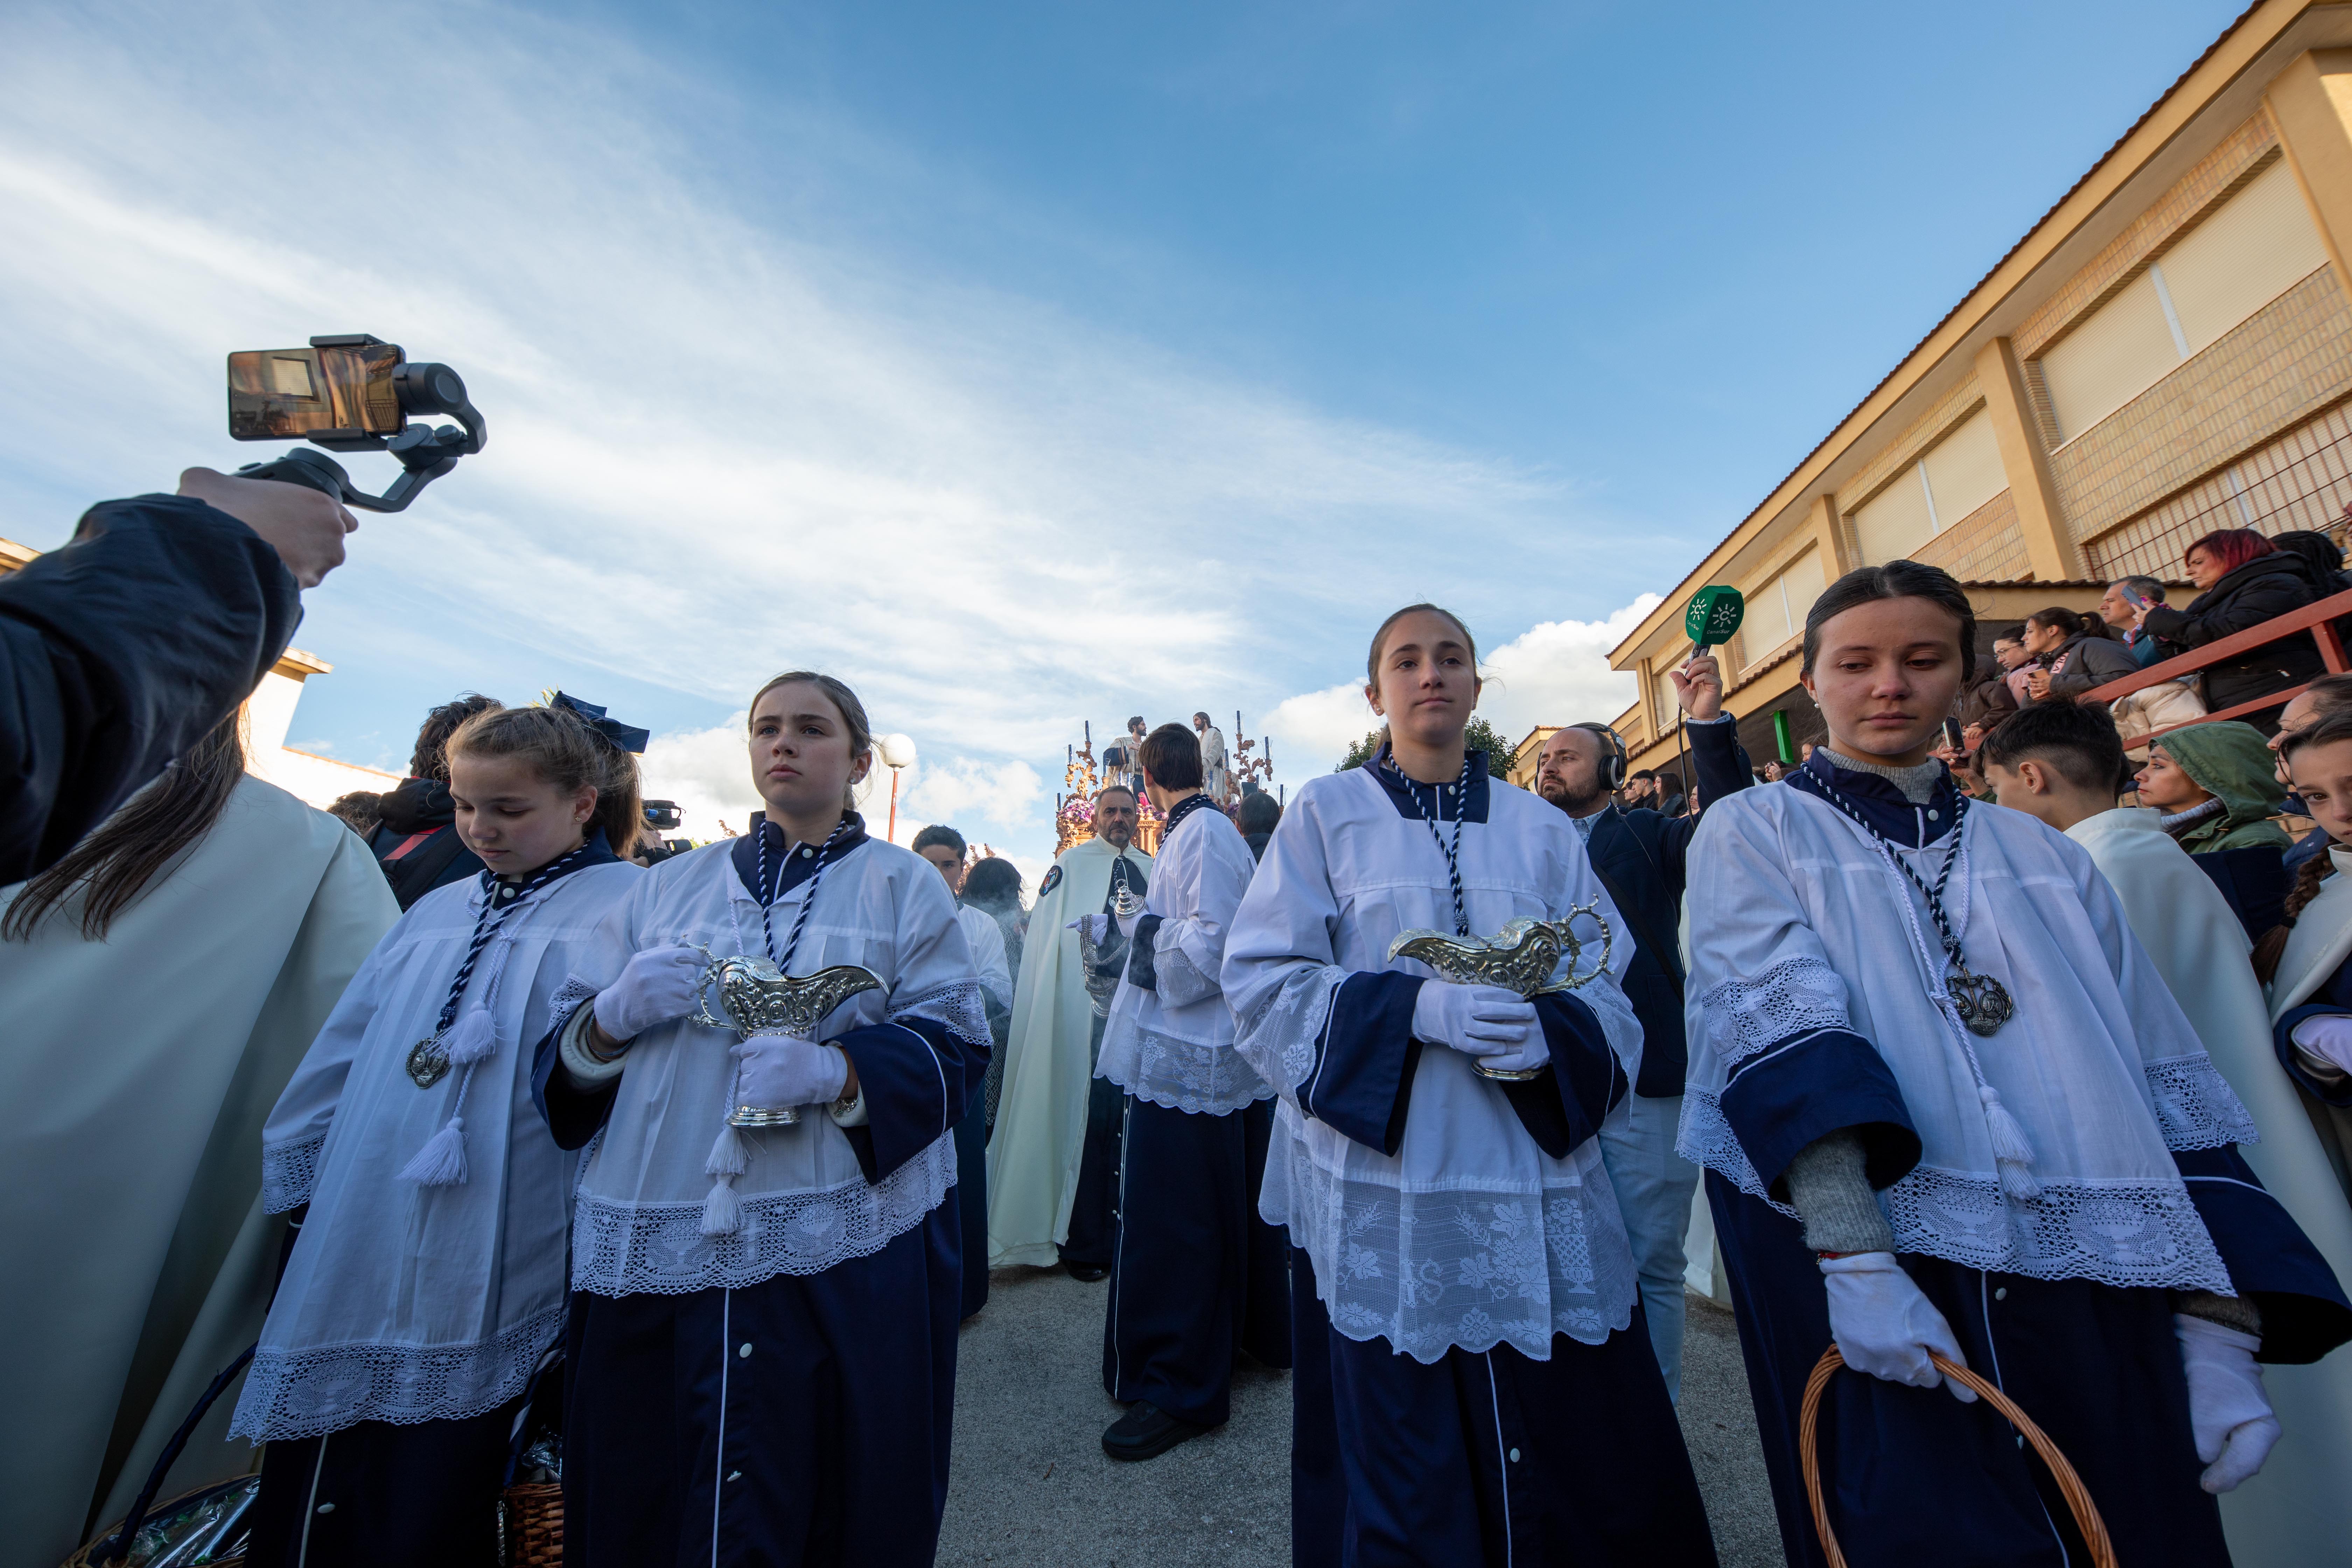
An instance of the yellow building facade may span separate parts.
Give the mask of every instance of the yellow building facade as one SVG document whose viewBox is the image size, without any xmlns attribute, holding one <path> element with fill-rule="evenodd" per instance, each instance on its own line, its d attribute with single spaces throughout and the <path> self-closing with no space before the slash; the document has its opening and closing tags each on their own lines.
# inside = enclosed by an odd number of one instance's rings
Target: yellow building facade
<svg viewBox="0 0 2352 1568">
<path fill-rule="evenodd" d="M 2053 603 L 2088 611 L 2115 576 L 2139 573 L 2179 584 L 2188 542 L 2218 527 L 2251 527 L 2267 532 L 2341 527 L 2352 486 L 2352 7 L 2277 0 L 2244 14 L 1827 437 L 1611 654 L 1612 667 L 1637 676 L 1640 697 L 1615 722 L 1637 768 L 1676 766 L 1679 729 L 1668 670 L 1688 653 L 1682 610 L 1700 586 L 1729 583 L 1744 592 L 1747 620 L 1721 658 L 1743 742 L 1759 763 L 1778 752 L 1776 713 L 1793 746 L 1823 732 L 1797 679 L 1803 616 L 1827 584 L 1853 568 L 1903 557 L 1943 566 L 1969 586 L 1986 651 L 1993 630 Z"/>
</svg>

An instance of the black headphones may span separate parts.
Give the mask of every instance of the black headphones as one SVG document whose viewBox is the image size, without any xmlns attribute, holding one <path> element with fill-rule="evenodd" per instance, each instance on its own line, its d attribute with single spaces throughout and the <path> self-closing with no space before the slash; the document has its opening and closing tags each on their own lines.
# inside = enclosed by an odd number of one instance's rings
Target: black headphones
<svg viewBox="0 0 2352 1568">
<path fill-rule="evenodd" d="M 1604 723 L 1587 721 L 1571 726 L 1608 737 L 1612 750 L 1600 763 L 1600 778 L 1612 795 L 1622 791 L 1625 784 L 1627 754 L 1623 741 L 1612 727 Z"/>
</svg>

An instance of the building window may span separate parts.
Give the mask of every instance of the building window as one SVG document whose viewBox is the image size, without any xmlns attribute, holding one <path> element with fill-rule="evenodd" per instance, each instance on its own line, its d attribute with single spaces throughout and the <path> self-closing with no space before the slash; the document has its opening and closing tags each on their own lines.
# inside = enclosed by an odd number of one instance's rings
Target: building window
<svg viewBox="0 0 2352 1568">
<path fill-rule="evenodd" d="M 1738 663 L 1744 667 L 1767 658 L 1802 630 L 1805 616 L 1827 585 L 1821 551 L 1811 549 L 1759 586 L 1745 594 L 1745 613 L 1739 635 Z"/>
<path fill-rule="evenodd" d="M 2041 369 L 2063 444 L 2089 429 L 2328 262 L 2326 254 L 2290 171 L 2282 160 L 2274 162 L 2041 356 Z"/>
<path fill-rule="evenodd" d="M 1853 513 L 1857 542 L 1864 563 L 1876 564 L 1905 557 L 1951 525 L 1969 515 L 2008 488 L 1990 414 L 1980 407 Z"/>
</svg>

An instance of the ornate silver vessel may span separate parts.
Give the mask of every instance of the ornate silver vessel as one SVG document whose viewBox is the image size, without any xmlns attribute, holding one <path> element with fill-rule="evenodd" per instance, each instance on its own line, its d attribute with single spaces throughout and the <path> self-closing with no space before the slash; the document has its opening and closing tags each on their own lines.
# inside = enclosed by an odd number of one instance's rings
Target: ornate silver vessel
<svg viewBox="0 0 2352 1568">
<path fill-rule="evenodd" d="M 1613 931 L 1598 910 L 1598 899 L 1551 922 L 1523 917 L 1507 921 L 1493 938 L 1458 937 L 1426 928 L 1401 932 L 1391 944 L 1388 956 L 1420 961 L 1448 983 L 1497 987 L 1528 998 L 1543 994 L 1578 989 L 1608 969 L 1613 944 Z M 1583 943 L 1571 928 L 1578 916 L 1590 916 L 1600 928 L 1601 946 L 1598 962 L 1590 969 L 1579 972 Z M 1481 1076 L 1507 1081 L 1522 1081 L 1538 1077 L 1542 1069 L 1505 1071 L 1476 1068 Z M 1568 970 L 1558 980 L 1552 977 L 1565 956 Z"/>
<path fill-rule="evenodd" d="M 1078 941 L 1082 963 L 1082 981 L 1097 1017 L 1107 1017 L 1124 966 L 1106 973 L 1098 972 L 1105 947 L 1093 937 L 1094 921 L 1082 917 L 1073 923 Z"/>
<path fill-rule="evenodd" d="M 774 1034 L 805 1040 L 814 1039 L 824 1018 L 849 997 L 884 986 L 879 978 L 860 965 L 835 965 L 800 978 L 785 975 L 767 958 L 739 956 L 712 960 L 697 986 L 695 1021 L 712 1026 L 734 1028 L 743 1038 Z M 738 1105 L 727 1119 L 739 1129 L 796 1125 L 801 1119 L 797 1107 L 767 1108 Z M 723 1016 L 713 1016 L 709 1005 L 709 992 L 716 985 Z"/>
</svg>

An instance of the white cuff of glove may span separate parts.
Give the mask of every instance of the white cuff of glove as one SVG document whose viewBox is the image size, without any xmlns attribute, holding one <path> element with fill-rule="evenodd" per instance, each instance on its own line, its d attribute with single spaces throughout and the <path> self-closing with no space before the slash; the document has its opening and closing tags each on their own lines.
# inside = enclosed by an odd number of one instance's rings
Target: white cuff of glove
<svg viewBox="0 0 2352 1568">
<path fill-rule="evenodd" d="M 857 1095 L 845 1105 L 838 1101 L 828 1107 L 828 1113 L 835 1124 L 845 1129 L 866 1125 L 870 1119 L 867 1103 L 865 1100 L 861 1089 Z"/>
<path fill-rule="evenodd" d="M 2258 1473 L 2283 1430 L 2268 1399 L 2255 1355 L 2262 1342 L 2255 1337 L 2201 1318 L 2176 1313 L 2174 1319 L 2189 1388 L 2193 1438 L 2200 1458 L 2208 1463 L 2200 1483 L 2202 1489 L 2214 1496 L 2232 1489 Z"/>
<path fill-rule="evenodd" d="M 587 1050 L 586 1034 L 592 1023 L 593 1006 L 577 1008 L 559 1037 L 559 1057 L 568 1076 L 578 1087 L 593 1089 L 617 1078 L 625 1069 L 625 1057 L 617 1055 L 609 1060 L 600 1060 Z"/>
<path fill-rule="evenodd" d="M 1939 1373 L 1929 1358 L 1931 1350 L 1961 1367 L 1968 1363 L 1948 1322 L 1902 1268 L 1893 1252 L 1874 1252 L 1818 1259 L 1825 1282 L 1832 1336 L 1845 1363 L 1856 1370 L 1885 1381 L 1930 1389 L 1941 1383 L 1962 1403 L 1976 1403 L 1974 1392 Z"/>
</svg>

